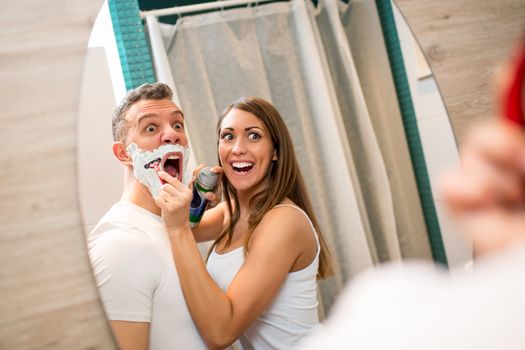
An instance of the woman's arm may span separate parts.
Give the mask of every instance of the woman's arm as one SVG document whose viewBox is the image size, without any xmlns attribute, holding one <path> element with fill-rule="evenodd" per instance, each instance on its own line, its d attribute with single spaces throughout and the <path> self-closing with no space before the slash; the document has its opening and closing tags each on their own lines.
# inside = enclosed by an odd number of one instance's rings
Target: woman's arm
<svg viewBox="0 0 525 350">
<path fill-rule="evenodd" d="M 311 235 L 314 255 L 316 248 L 315 240 L 308 223 L 300 224 L 305 218 L 294 209 L 287 208 L 293 215 L 286 217 L 279 212 L 287 210 L 279 208 L 267 215 L 255 230 L 250 250 L 243 265 L 232 281 L 226 293 L 219 288 L 208 273 L 204 265 L 195 266 L 199 257 L 192 236 L 184 230 L 169 231 L 174 259 L 185 298 L 193 318 L 202 336 L 210 347 L 222 348 L 229 345 L 243 333 L 267 307 L 276 295 L 295 262 L 306 249 L 300 242 L 309 241 L 304 237 L 306 233 Z M 193 256 L 188 258 L 189 250 Z"/>
<path fill-rule="evenodd" d="M 166 181 L 173 185 L 162 190 L 157 201 L 162 210 L 166 228 L 170 238 L 175 263 L 188 308 L 202 336 L 211 348 L 222 348 L 230 344 L 242 334 L 267 307 L 278 292 L 288 273 L 296 267 L 296 262 L 309 257 L 311 262 L 318 247 L 307 219 L 295 209 L 284 207 L 275 209 L 267 213 L 254 232 L 249 252 L 242 267 L 234 278 L 226 292 L 220 289 L 208 273 L 202 260 L 193 235 L 187 224 L 187 215 L 184 211 L 191 198 L 191 192 L 175 179 L 166 177 Z"/>
<path fill-rule="evenodd" d="M 200 223 L 197 227 L 192 229 L 194 235 L 197 242 L 204 242 L 214 240 L 218 237 L 222 230 L 225 224 L 225 219 L 227 210 L 227 206 L 225 202 L 220 202 L 216 207 L 206 210 L 202 218 Z"/>
</svg>

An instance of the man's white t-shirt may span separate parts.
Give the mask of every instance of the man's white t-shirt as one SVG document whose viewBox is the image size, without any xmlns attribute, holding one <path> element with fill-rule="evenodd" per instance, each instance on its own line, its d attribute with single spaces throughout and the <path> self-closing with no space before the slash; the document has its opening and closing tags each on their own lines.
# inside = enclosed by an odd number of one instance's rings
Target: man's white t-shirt
<svg viewBox="0 0 525 350">
<path fill-rule="evenodd" d="M 299 349 L 306 350 L 322 349 L 399 350 L 443 350 L 460 350 L 473 349 L 478 350 L 501 349 L 512 350 L 525 349 L 525 246 L 520 246 L 478 261 L 474 266 L 474 271 L 457 272 L 453 274 L 436 268 L 429 264 L 409 262 L 403 265 L 397 264 L 382 267 L 359 276 L 340 296 L 322 330 L 311 336 Z"/>
<path fill-rule="evenodd" d="M 171 349 L 207 349 L 194 324 L 185 302 L 172 256 L 169 239 L 165 231 L 160 217 L 129 202 L 119 202 L 110 209 L 88 236 L 88 247 L 93 269 L 104 307 L 109 320 L 120 321 L 145 322 L 150 323 L 149 350 Z"/>
</svg>

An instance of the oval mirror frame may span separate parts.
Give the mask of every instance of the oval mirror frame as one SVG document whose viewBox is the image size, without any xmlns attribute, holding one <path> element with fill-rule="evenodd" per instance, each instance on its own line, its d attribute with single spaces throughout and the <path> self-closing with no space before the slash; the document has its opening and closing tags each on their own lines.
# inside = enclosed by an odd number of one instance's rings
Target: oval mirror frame
<svg viewBox="0 0 525 350">
<path fill-rule="evenodd" d="M 1 73 L 0 84 L 2 112 L 1 117 L 1 142 L 0 199 L 0 349 L 117 349 L 99 300 L 89 262 L 78 202 L 76 152 L 77 117 L 83 64 L 89 36 L 102 1 L 27 0 L 2 2 L 0 13 L 4 25 L 1 31 L 0 60 Z"/>
<path fill-rule="evenodd" d="M 26 0 L 2 3 L 0 17 L 3 21 L 0 50 L 1 123 L 0 218 L 0 346 L 7 349 L 71 349 L 76 348 L 117 349 L 98 297 L 87 254 L 78 201 L 76 156 L 77 114 L 83 63 L 89 35 L 102 1 Z M 396 0 L 428 60 L 443 97 L 458 140 L 470 121 L 494 114 L 489 84 L 491 72 L 508 54 L 525 27 L 525 6 L 522 0 L 506 0 L 489 2 L 444 0 L 437 7 L 432 0 Z"/>
</svg>

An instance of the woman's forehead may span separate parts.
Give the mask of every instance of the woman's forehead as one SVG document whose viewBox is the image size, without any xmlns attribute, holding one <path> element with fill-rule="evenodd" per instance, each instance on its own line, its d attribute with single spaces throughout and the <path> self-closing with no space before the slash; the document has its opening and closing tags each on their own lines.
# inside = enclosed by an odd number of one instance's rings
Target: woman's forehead
<svg viewBox="0 0 525 350">
<path fill-rule="evenodd" d="M 249 112 L 243 110 L 237 109 L 231 109 L 226 115 L 223 119 L 221 123 L 221 129 L 227 128 L 230 129 L 242 128 L 255 127 L 265 130 L 267 129 L 265 125 L 262 120 L 253 114 Z"/>
</svg>

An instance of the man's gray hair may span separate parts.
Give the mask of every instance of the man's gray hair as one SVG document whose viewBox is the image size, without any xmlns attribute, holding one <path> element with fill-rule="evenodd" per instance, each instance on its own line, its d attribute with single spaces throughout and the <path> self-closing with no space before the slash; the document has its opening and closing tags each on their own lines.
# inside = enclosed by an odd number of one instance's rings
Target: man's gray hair
<svg viewBox="0 0 525 350">
<path fill-rule="evenodd" d="M 167 99 L 172 100 L 173 96 L 172 90 L 166 84 L 157 82 L 158 83 L 149 83 L 143 84 L 136 88 L 129 91 L 121 101 L 119 105 L 115 108 L 112 120 L 112 132 L 114 141 L 124 141 L 125 136 L 128 128 L 128 122 L 126 119 L 126 115 L 131 106 L 141 100 L 160 100 Z"/>
</svg>

